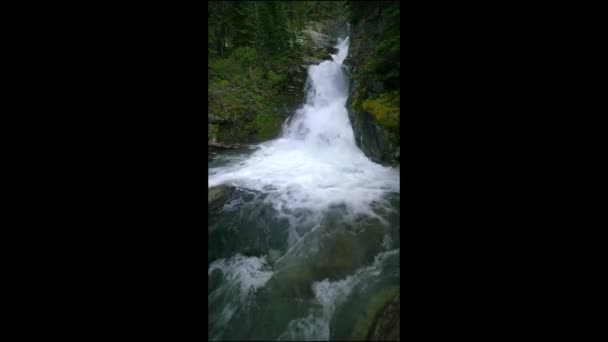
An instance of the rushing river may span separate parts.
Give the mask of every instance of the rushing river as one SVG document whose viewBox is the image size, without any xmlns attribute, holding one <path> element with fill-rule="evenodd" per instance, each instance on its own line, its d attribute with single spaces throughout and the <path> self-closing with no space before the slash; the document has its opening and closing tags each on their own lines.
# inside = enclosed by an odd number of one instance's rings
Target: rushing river
<svg viewBox="0 0 608 342">
<path fill-rule="evenodd" d="M 338 340 L 366 338 L 379 305 L 395 295 L 400 286 L 399 265 L 400 228 L 399 223 L 399 171 L 373 163 L 357 148 L 346 108 L 348 85 L 342 64 L 348 53 L 348 38 L 338 41 L 336 54 L 329 60 L 309 67 L 306 103 L 286 121 L 281 138 L 244 149 L 219 154 L 209 165 L 209 189 L 222 199 L 209 203 L 208 290 L 209 340 Z"/>
</svg>

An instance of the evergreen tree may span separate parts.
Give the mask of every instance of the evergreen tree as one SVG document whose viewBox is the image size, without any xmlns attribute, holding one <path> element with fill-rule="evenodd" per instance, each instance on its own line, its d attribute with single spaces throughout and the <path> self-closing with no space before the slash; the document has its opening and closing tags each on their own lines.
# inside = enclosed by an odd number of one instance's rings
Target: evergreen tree
<svg viewBox="0 0 608 342">
<path fill-rule="evenodd" d="M 255 46 L 255 39 L 256 25 L 254 3 L 251 1 L 235 1 L 231 13 L 231 26 L 233 27 L 232 36 L 233 34 L 232 41 L 235 47 Z"/>
</svg>

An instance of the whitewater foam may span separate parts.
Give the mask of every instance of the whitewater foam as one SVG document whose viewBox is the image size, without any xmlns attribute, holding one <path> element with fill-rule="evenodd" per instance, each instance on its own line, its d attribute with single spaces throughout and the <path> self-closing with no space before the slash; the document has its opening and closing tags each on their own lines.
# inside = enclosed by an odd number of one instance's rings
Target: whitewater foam
<svg viewBox="0 0 608 342">
<path fill-rule="evenodd" d="M 213 290 L 209 295 L 209 308 L 215 310 L 221 308 L 220 312 L 210 314 L 209 327 L 211 340 L 220 340 L 228 325 L 238 311 L 246 309 L 253 301 L 256 291 L 264 286 L 272 276 L 273 272 L 269 268 L 265 256 L 259 257 L 247 257 L 237 254 L 228 259 L 218 259 L 211 264 L 208 269 L 208 276 L 212 276 L 213 272 L 220 271 L 222 275 L 222 280 L 218 287 Z"/>
<path fill-rule="evenodd" d="M 312 283 L 312 289 L 316 299 L 321 306 L 321 309 L 312 309 L 308 316 L 290 321 L 284 332 L 280 335 L 279 340 L 307 340 L 305 341 L 321 340 L 326 341 L 330 339 L 330 325 L 332 317 L 337 307 L 345 302 L 353 292 L 358 285 L 362 291 L 381 274 L 386 262 L 400 253 L 399 249 L 379 253 L 374 259 L 372 265 L 364 267 L 358 270 L 352 275 L 337 281 L 331 281 L 328 279 Z"/>
<path fill-rule="evenodd" d="M 240 295 L 244 297 L 262 287 L 268 282 L 272 275 L 272 271 L 268 270 L 266 256 L 258 257 L 247 257 L 237 254 L 229 259 L 220 259 L 215 261 L 209 266 L 208 273 L 209 277 L 215 270 L 220 270 L 225 280 L 229 285 L 236 286 L 240 289 Z"/>
</svg>

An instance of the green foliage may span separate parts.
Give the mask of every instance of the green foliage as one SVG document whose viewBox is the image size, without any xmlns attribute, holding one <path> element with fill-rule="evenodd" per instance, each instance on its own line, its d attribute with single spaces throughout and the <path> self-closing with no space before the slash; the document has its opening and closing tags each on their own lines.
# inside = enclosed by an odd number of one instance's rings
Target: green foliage
<svg viewBox="0 0 608 342">
<path fill-rule="evenodd" d="M 241 65 L 246 66 L 257 63 L 258 59 L 257 51 L 251 47 L 238 47 L 231 53 L 230 58 L 234 61 L 241 64 Z"/>
<path fill-rule="evenodd" d="M 356 24 L 362 19 L 369 15 L 381 5 L 379 4 L 384 2 L 380 1 L 347 1 L 347 7 L 349 8 L 351 16 L 351 23 Z"/>
<path fill-rule="evenodd" d="M 284 118 L 280 113 L 267 112 L 263 112 L 258 114 L 253 122 L 249 125 L 249 129 L 250 129 L 254 132 L 256 138 L 261 141 L 272 139 L 277 137 L 280 133 Z"/>
<path fill-rule="evenodd" d="M 380 148 L 373 144 L 366 145 L 362 142 L 364 150 L 379 160 L 389 161 L 399 145 L 400 95 L 400 24 L 399 20 L 400 6 L 398 1 L 376 2 L 350 1 L 349 5 L 351 20 L 355 25 L 355 34 L 352 38 L 353 51 L 356 61 L 356 71 L 353 75 L 353 96 L 351 108 L 354 112 L 354 121 L 355 129 L 362 129 L 358 126 L 363 111 L 369 113 L 377 125 L 377 138 L 380 143 Z"/>
<path fill-rule="evenodd" d="M 237 47 L 252 46 L 255 44 L 256 32 L 256 26 L 255 17 L 251 15 L 255 10 L 253 1 L 234 1 L 233 10 L 230 17 L 233 28 L 233 45 Z"/>
<path fill-rule="evenodd" d="M 287 77 L 284 73 L 282 73 L 278 74 L 271 70 L 267 73 L 268 80 L 270 81 L 271 86 L 275 87 L 279 87 L 286 81 Z"/>
<path fill-rule="evenodd" d="M 296 43 L 296 39 L 309 21 L 319 21 L 324 18 L 333 18 L 344 12 L 344 2 L 292 1 L 288 2 L 270 1 L 209 1 L 208 6 L 208 49 L 209 53 L 208 66 L 209 73 L 208 84 L 208 110 L 215 118 L 230 119 L 231 124 L 210 125 L 210 130 L 215 138 L 224 142 L 245 142 L 251 136 L 258 140 L 274 138 L 280 131 L 285 117 L 276 110 L 280 104 L 294 94 L 287 91 L 288 84 L 300 88 L 305 78 L 305 73 L 301 68 L 302 46 Z"/>
<path fill-rule="evenodd" d="M 395 90 L 399 88 L 400 70 L 400 5 L 397 1 L 371 2 L 363 2 L 350 2 L 351 21 L 358 22 L 362 20 L 367 21 L 377 28 L 377 33 L 372 37 L 368 35 L 364 38 L 372 42 L 373 49 L 364 53 L 363 62 L 358 71 L 356 78 L 361 81 L 381 81 L 388 90 Z M 379 16 L 374 16 L 376 12 Z"/>
<path fill-rule="evenodd" d="M 353 95 L 353 100 L 351 106 L 352 109 L 356 112 L 360 112 L 362 109 L 362 100 L 360 95 L 359 92 L 355 92 Z"/>
<path fill-rule="evenodd" d="M 208 124 L 208 139 L 212 141 L 213 141 L 217 140 L 217 136 L 218 126 L 214 124 Z"/>
<path fill-rule="evenodd" d="M 210 69 L 209 72 L 210 79 L 221 79 L 234 80 L 234 76 L 242 72 L 242 66 L 237 62 L 232 59 L 216 58 L 218 59 L 212 59 L 209 64 Z"/>
</svg>

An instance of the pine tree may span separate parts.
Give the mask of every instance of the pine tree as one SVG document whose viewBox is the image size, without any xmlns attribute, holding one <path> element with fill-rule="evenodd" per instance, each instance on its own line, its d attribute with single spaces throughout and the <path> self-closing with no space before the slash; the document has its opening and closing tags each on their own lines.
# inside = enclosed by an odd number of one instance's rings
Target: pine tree
<svg viewBox="0 0 608 342">
<path fill-rule="evenodd" d="M 235 47 L 255 46 L 255 39 L 256 25 L 254 3 L 250 1 L 234 1 L 231 13 L 231 25 L 233 29 L 232 34 L 232 41 Z"/>
</svg>

